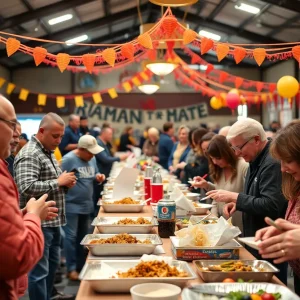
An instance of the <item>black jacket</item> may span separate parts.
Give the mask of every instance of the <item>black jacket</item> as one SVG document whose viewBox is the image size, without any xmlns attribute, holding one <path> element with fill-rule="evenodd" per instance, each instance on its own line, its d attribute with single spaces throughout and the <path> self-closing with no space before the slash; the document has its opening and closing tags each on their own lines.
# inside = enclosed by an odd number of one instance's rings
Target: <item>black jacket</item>
<svg viewBox="0 0 300 300">
<path fill-rule="evenodd" d="M 263 219 L 268 216 L 272 219 L 276 219 L 280 217 L 284 218 L 287 206 L 287 202 L 282 193 L 281 187 L 282 181 L 280 166 L 279 162 L 278 162 L 271 157 L 269 153 L 270 142 L 269 140 L 266 146 L 253 162 L 250 163 L 245 179 L 244 192 L 239 194 L 236 205 L 236 209 L 243 212 L 244 236 L 249 237 L 255 236 L 257 230 L 267 226 Z"/>
</svg>

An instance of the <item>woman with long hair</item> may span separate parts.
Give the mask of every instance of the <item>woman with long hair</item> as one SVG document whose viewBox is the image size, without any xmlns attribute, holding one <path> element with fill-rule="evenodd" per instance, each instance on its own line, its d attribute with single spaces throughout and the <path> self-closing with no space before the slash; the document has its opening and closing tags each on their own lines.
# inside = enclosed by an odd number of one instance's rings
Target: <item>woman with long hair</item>
<svg viewBox="0 0 300 300">
<path fill-rule="evenodd" d="M 216 135 L 211 140 L 206 151 L 206 156 L 208 159 L 209 165 L 210 177 L 214 182 L 214 183 L 207 181 L 201 177 L 194 177 L 195 182 L 193 186 L 199 188 L 203 188 L 208 191 L 221 189 L 233 192 L 239 192 L 243 191 L 244 185 L 244 180 L 248 167 L 248 163 L 236 156 L 230 147 L 225 137 L 220 135 Z M 242 230 L 242 216 L 240 212 L 234 213 L 232 218 L 233 224 L 237 226 Z M 218 216 L 223 216 L 223 209 L 224 203 L 213 201 L 216 206 L 211 211 Z"/>
<path fill-rule="evenodd" d="M 135 145 L 135 140 L 133 136 L 133 127 L 131 126 L 127 126 L 124 130 L 123 134 L 121 135 L 120 140 L 119 151 L 124 152 L 129 151 L 133 150 L 132 149 Z"/>
<path fill-rule="evenodd" d="M 273 259 L 276 264 L 288 261 L 294 273 L 294 285 L 296 294 L 300 295 L 300 198 L 299 200 L 300 192 L 300 120 L 294 120 L 285 127 L 277 132 L 270 146 L 270 152 L 272 156 L 280 161 L 282 174 L 282 191 L 285 198 L 288 199 L 288 206 L 285 217 L 286 220 L 280 219 L 274 221 L 281 230 L 279 230 L 272 226 L 257 231 L 256 236 L 257 241 L 262 241 L 259 245 L 259 251 L 263 258 Z M 271 225 L 270 220 L 266 217 L 266 223 Z"/>
</svg>

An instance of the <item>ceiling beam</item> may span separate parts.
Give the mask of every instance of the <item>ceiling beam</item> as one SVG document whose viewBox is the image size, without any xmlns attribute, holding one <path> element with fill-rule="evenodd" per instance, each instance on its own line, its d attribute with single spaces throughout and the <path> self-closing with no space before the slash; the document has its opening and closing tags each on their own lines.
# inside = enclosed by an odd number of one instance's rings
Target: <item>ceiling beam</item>
<svg viewBox="0 0 300 300">
<path fill-rule="evenodd" d="M 236 27 L 235 27 L 215 21 L 214 20 L 208 21 L 204 18 L 191 13 L 189 13 L 187 17 L 187 21 L 189 21 L 203 27 L 212 29 L 221 32 L 223 32 L 229 35 L 234 36 L 238 36 L 245 39 L 251 40 L 252 42 L 263 43 L 278 43 L 282 42 L 282 41 L 272 38 L 269 36 L 265 36 L 245 30 L 241 31 L 243 32 L 238 32 Z M 176 17 L 182 19 L 184 16 L 184 12 L 179 9 L 175 8 L 172 9 L 172 10 Z"/>
<path fill-rule="evenodd" d="M 218 4 L 217 4 L 213 11 L 210 14 L 207 19 L 209 20 L 213 20 L 222 10 L 228 2 L 228 0 L 223 0 Z"/>
<path fill-rule="evenodd" d="M 14 27 L 20 24 L 51 15 L 68 9 L 73 8 L 77 6 L 82 5 L 92 2 L 96 0 L 65 0 L 60 2 L 59 2 L 39 8 L 32 11 L 26 12 L 6 19 L 5 18 L 1 24 L 0 22 L 0 30 L 5 30 L 5 29 Z"/>
<path fill-rule="evenodd" d="M 300 1 L 298 0 L 263 0 L 263 2 L 277 6 L 284 8 L 291 11 L 300 13 Z"/>
<path fill-rule="evenodd" d="M 43 39 L 52 40 L 63 41 L 76 36 L 87 33 L 91 30 L 102 26 L 106 26 L 107 24 L 127 18 L 137 16 L 137 11 L 136 7 L 134 7 L 129 9 L 119 12 L 115 14 L 104 17 L 97 20 L 94 20 L 87 23 L 84 23 L 81 25 L 73 27 L 51 34 L 41 37 Z M 30 41 L 22 44 L 31 47 L 42 46 L 42 42 Z M 6 50 L 0 50 L 0 57 L 6 56 Z M 140 7 L 142 12 L 147 9 L 147 4 L 145 4 Z"/>
<path fill-rule="evenodd" d="M 300 15 L 297 15 L 287 20 L 282 24 L 278 26 L 277 26 L 271 30 L 268 34 L 268 35 L 272 36 L 277 34 L 283 30 L 289 27 L 289 25 L 291 25 L 296 22 L 300 20 Z"/>
</svg>

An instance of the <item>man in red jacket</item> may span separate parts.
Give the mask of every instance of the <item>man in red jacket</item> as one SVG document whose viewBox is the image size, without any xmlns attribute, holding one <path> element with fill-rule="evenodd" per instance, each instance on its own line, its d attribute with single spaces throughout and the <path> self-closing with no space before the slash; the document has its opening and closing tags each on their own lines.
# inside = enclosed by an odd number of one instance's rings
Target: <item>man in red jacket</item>
<svg viewBox="0 0 300 300">
<path fill-rule="evenodd" d="M 32 197 L 24 209 L 20 212 L 17 188 L 7 168 L 7 164 L 4 160 L 10 155 L 10 145 L 17 122 L 14 108 L 9 101 L 0 95 L 0 198 L 0 300 L 16 300 L 25 292 L 27 285 L 27 279 L 26 275 L 34 266 L 43 254 L 44 240 L 41 228 L 41 220 L 51 219 L 57 216 L 57 208 L 54 207 L 55 203 L 54 201 L 45 202 L 47 194 L 36 200 Z"/>
</svg>

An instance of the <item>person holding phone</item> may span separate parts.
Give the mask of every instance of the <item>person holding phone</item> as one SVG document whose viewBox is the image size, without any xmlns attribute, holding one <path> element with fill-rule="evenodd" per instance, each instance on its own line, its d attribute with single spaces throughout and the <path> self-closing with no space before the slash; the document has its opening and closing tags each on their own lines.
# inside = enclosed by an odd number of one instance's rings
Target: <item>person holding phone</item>
<svg viewBox="0 0 300 300">
<path fill-rule="evenodd" d="M 280 219 L 275 221 L 277 228 L 273 226 L 267 227 L 256 232 L 255 238 L 262 241 L 259 245 L 259 252 L 263 258 L 274 259 L 274 263 L 282 263 L 288 260 L 294 274 L 294 281 L 295 291 L 300 297 L 300 198 L 299 200 L 300 192 L 300 120 L 294 120 L 276 134 L 270 146 L 270 152 L 273 157 L 280 161 L 281 165 L 282 179 L 282 191 L 288 202 L 288 206 L 285 217 L 286 220 Z M 267 221 L 270 226 L 271 224 Z"/>
</svg>

